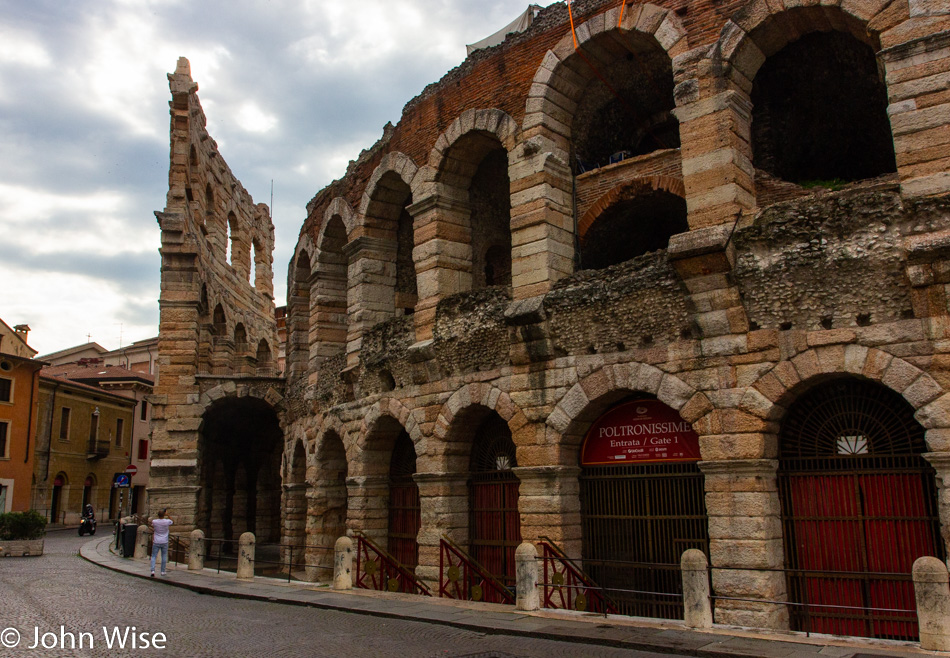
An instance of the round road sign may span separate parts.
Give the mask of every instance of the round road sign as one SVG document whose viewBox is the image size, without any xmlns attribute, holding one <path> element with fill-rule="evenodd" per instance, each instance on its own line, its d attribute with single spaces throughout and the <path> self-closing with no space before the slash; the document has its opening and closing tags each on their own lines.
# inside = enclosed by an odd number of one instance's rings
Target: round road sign
<svg viewBox="0 0 950 658">
<path fill-rule="evenodd" d="M 129 474 L 134 476 L 137 472 L 137 468 L 134 464 L 130 464 L 125 470 L 125 473 Z"/>
</svg>

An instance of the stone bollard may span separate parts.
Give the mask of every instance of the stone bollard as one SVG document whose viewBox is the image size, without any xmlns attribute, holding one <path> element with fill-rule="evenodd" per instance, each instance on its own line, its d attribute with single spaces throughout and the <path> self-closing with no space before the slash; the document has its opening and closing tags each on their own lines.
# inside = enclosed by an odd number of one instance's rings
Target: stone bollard
<svg viewBox="0 0 950 658">
<path fill-rule="evenodd" d="M 139 525 L 136 531 L 136 541 L 133 555 L 133 559 L 140 560 L 145 560 L 149 558 L 148 549 L 149 533 L 147 526 L 143 524 L 144 525 Z"/>
<path fill-rule="evenodd" d="M 698 549 L 687 549 L 681 557 L 681 565 L 683 585 L 684 620 L 687 627 L 692 628 L 711 628 L 713 623 L 709 583 L 708 562 L 706 555 Z"/>
<path fill-rule="evenodd" d="M 914 562 L 912 571 L 916 597 L 920 642 L 921 648 L 928 651 L 950 651 L 950 589 L 947 565 L 935 557 L 921 557 Z"/>
<path fill-rule="evenodd" d="M 254 576 L 255 546 L 255 534 L 248 532 L 244 532 L 239 539 L 239 551 L 236 578 L 244 580 L 252 580 Z"/>
<path fill-rule="evenodd" d="M 353 540 L 345 536 L 340 538 L 335 542 L 334 553 L 334 570 L 333 589 L 338 590 L 347 590 L 352 589 L 353 585 L 352 571 L 353 563 Z"/>
<path fill-rule="evenodd" d="M 191 542 L 189 547 L 188 562 L 188 570 L 202 571 L 204 567 L 204 533 L 199 528 L 191 532 Z"/>
<path fill-rule="evenodd" d="M 516 610 L 532 611 L 540 609 L 540 598 L 538 589 L 539 573 L 538 555 L 536 546 L 529 542 L 524 542 L 516 549 L 515 556 L 516 578 Z"/>
</svg>

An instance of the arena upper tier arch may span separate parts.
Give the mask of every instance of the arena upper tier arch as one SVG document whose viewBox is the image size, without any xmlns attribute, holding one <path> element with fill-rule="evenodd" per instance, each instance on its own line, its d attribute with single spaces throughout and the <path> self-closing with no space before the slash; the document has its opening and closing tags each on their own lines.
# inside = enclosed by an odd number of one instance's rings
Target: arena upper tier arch
<svg viewBox="0 0 950 658">
<path fill-rule="evenodd" d="M 209 134 L 186 59 L 170 74 L 172 145 L 167 206 L 157 214 L 163 237 L 159 380 L 156 385 L 150 499 L 189 528 L 210 532 L 275 523 L 247 500 L 244 470 L 216 471 L 228 439 L 219 428 L 225 411 L 267 414 L 267 435 L 279 437 L 256 481 L 280 484 L 280 536 L 285 544 L 309 544 L 293 558 L 308 578 L 322 578 L 334 535 L 360 533 L 398 553 L 418 578 L 437 588 L 443 535 L 485 562 L 502 583 L 513 567 L 507 553 L 516 542 L 549 540 L 596 573 L 601 585 L 619 590 L 677 587 L 665 574 L 685 547 L 704 549 L 713 564 L 717 623 L 800 630 L 803 594 L 837 587 L 788 575 L 783 569 L 852 570 L 857 548 L 819 565 L 801 546 L 835 533 L 846 546 L 854 528 L 820 525 L 843 511 L 812 507 L 802 492 L 861 488 L 864 506 L 895 490 L 916 521 L 868 507 L 861 512 L 885 518 L 867 541 L 883 543 L 897 530 L 920 540 L 877 570 L 906 570 L 919 552 L 946 559 L 950 542 L 950 273 L 950 100 L 943 81 L 950 72 L 950 10 L 905 0 L 826 0 L 804 3 L 740 0 L 721 2 L 574 0 L 574 33 L 564 3 L 541 9 L 530 28 L 470 57 L 407 104 L 401 120 L 309 202 L 288 276 L 286 367 L 277 373 L 274 357 L 278 343 L 272 288 L 273 225 L 230 171 Z M 600 438 L 675 427 L 686 453 L 627 451 Z M 876 623 L 856 618 L 812 620 L 822 632 L 914 638 L 912 622 Z M 630 615 L 677 616 L 676 605 L 618 594 L 617 605 Z M 648 574 L 609 567 L 622 561 L 658 564 Z"/>
</svg>

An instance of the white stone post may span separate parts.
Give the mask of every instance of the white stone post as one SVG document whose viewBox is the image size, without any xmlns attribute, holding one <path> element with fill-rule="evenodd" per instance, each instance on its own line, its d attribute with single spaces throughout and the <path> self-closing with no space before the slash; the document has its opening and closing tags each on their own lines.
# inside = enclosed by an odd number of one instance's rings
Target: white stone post
<svg viewBox="0 0 950 658">
<path fill-rule="evenodd" d="M 255 546 L 255 534 L 248 532 L 244 532 L 239 539 L 239 552 L 237 568 L 237 578 L 244 580 L 252 580 L 254 576 Z"/>
<path fill-rule="evenodd" d="M 201 571 L 204 567 L 204 540 L 205 536 L 202 530 L 198 529 L 191 532 L 191 542 L 189 547 L 188 562 L 188 570 Z"/>
<path fill-rule="evenodd" d="M 136 533 L 136 539 L 133 557 L 133 559 L 140 560 L 148 559 L 148 536 L 150 534 L 146 525 L 142 524 L 138 526 Z"/>
<path fill-rule="evenodd" d="M 712 610 L 711 605 L 707 557 L 700 549 L 687 549 L 681 557 L 681 566 L 683 586 L 684 620 L 686 626 L 690 628 L 710 628 L 713 624 Z"/>
<path fill-rule="evenodd" d="M 343 536 L 335 541 L 334 552 L 335 550 L 333 589 L 338 590 L 347 590 L 352 589 L 353 585 L 352 569 L 353 565 L 353 542 L 349 537 Z"/>
<path fill-rule="evenodd" d="M 540 599 L 538 589 L 539 574 L 538 555 L 535 545 L 529 542 L 523 542 L 516 550 L 515 556 L 516 572 L 516 609 L 528 611 L 538 610 L 540 606 Z"/>
<path fill-rule="evenodd" d="M 921 557 L 916 560 L 912 569 L 915 591 L 921 648 L 928 651 L 950 651 L 950 578 L 946 564 L 934 557 Z"/>
</svg>

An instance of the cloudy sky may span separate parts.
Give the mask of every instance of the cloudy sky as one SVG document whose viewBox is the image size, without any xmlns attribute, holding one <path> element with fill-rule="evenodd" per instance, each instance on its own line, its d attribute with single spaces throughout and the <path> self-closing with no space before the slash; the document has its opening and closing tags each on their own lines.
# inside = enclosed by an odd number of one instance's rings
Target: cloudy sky
<svg viewBox="0 0 950 658">
<path fill-rule="evenodd" d="M 403 104 L 464 59 L 466 46 L 503 27 L 528 7 L 528 0 L 202 0 L 0 0 L 0 317 L 10 325 L 27 323 L 32 327 L 29 343 L 43 354 L 93 340 L 110 349 L 157 334 L 159 282 L 159 228 L 152 212 L 164 208 L 168 169 L 169 129 L 167 72 L 174 70 L 178 56 L 188 56 L 211 131 L 226 161 L 257 202 L 268 202 L 274 180 L 275 284 L 278 304 L 285 303 L 286 268 L 309 200 L 380 136 L 386 121 L 398 122 Z"/>
</svg>

